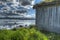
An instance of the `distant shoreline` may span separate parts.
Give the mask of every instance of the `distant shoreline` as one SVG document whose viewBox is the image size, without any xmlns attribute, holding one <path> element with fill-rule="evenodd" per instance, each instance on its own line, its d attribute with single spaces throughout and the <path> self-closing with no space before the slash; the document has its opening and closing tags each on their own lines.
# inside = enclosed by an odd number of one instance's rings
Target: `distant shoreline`
<svg viewBox="0 0 60 40">
<path fill-rule="evenodd" d="M 12 18 L 7 17 L 3 18 L 0 18 L 1 19 L 11 19 L 22 20 L 35 20 L 35 18 Z"/>
</svg>

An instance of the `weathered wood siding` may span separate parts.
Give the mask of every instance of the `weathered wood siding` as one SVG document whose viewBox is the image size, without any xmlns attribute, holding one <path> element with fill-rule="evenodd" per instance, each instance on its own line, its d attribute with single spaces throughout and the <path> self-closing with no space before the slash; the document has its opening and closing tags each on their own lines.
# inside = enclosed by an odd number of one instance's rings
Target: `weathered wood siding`
<svg viewBox="0 0 60 40">
<path fill-rule="evenodd" d="M 60 6 L 49 6 L 51 7 L 47 7 L 37 8 L 36 11 L 36 25 L 37 25 L 39 29 L 41 29 L 54 32 L 60 32 Z"/>
</svg>

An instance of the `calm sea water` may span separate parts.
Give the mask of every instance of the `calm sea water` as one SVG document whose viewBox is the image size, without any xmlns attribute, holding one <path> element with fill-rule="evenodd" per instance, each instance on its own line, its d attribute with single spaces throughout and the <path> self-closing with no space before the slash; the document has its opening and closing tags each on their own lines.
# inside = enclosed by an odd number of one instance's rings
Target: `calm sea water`
<svg viewBox="0 0 60 40">
<path fill-rule="evenodd" d="M 17 20 L 11 19 L 0 19 L 0 28 L 12 28 L 20 25 L 24 26 L 27 25 L 27 26 L 31 25 L 35 25 L 35 20 L 21 20 L 15 19 Z"/>
</svg>

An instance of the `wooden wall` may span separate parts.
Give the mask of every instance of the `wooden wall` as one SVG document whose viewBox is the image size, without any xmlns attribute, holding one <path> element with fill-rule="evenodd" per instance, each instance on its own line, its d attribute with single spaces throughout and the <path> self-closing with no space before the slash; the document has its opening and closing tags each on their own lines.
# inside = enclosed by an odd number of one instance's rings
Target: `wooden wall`
<svg viewBox="0 0 60 40">
<path fill-rule="evenodd" d="M 49 6 L 51 7 L 47 7 L 37 8 L 36 11 L 36 25 L 37 25 L 39 29 L 41 29 L 54 32 L 58 32 L 59 34 L 60 30 L 60 6 Z"/>
</svg>

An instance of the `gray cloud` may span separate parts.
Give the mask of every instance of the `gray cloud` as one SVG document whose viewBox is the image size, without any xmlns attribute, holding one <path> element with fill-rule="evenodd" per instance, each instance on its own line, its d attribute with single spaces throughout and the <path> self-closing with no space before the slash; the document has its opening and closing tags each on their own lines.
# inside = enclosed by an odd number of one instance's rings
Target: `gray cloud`
<svg viewBox="0 0 60 40">
<path fill-rule="evenodd" d="M 33 0 L 21 0 L 20 3 L 21 1 L 21 5 L 25 6 L 28 5 L 33 5 L 31 4 Z"/>
<path fill-rule="evenodd" d="M 7 5 L 8 4 L 4 2 L 12 2 L 13 4 L 11 5 L 16 6 L 18 6 L 19 5 L 25 8 L 29 8 L 33 6 L 34 5 L 34 1 L 36 0 L 0 0 L 1 3 L 1 1 L 5 4 L 3 5 Z"/>
<path fill-rule="evenodd" d="M 22 0 L 21 2 L 21 6 L 22 6 L 28 9 L 29 8 L 30 8 L 34 5 L 34 1 L 36 0 Z"/>
<path fill-rule="evenodd" d="M 21 5 L 26 6 L 27 5 L 31 5 L 31 3 L 26 1 L 23 1 L 21 4 Z"/>
<path fill-rule="evenodd" d="M 11 1 L 10 0 L 6 0 L 7 1 L 8 1 L 12 2 L 14 3 L 10 5 L 10 6 L 6 4 L 8 3 L 5 3 L 5 7 L 6 5 L 7 7 L 7 9 L 12 10 L 12 9 L 17 10 L 16 12 L 24 13 L 28 12 L 26 11 L 33 7 L 34 3 L 35 0 L 19 0 L 16 2 L 15 0 L 11 0 Z M 4 0 L 3 0 L 3 2 L 6 1 Z M 2 0 L 0 0 L 1 2 Z M 3 9 L 2 7 L 1 9 Z M 21 10 L 22 9 L 24 10 Z M 19 10 L 21 11 L 18 11 Z M 3 3 L 3 4 L 4 4 L 4 3 Z"/>
<path fill-rule="evenodd" d="M 16 10 L 17 13 L 26 13 L 28 11 L 26 10 Z"/>
</svg>

